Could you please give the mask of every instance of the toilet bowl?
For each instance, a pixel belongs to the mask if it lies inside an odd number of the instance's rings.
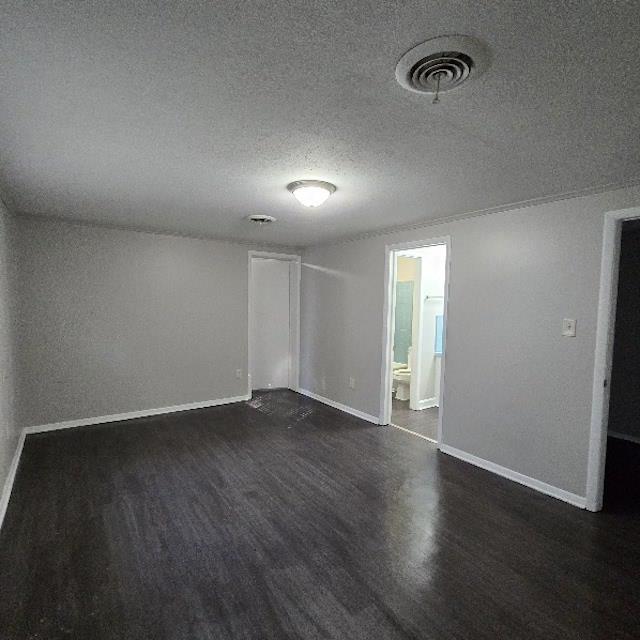
[[[405,401],[410,399],[411,368],[412,358],[412,347],[410,346],[407,352],[407,364],[402,364],[393,362],[393,387],[395,391],[395,398],[398,400]]]
[[[408,367],[404,369],[397,369],[393,371],[393,377],[395,389],[395,396],[397,400],[405,401],[410,399],[410,393],[411,371]]]

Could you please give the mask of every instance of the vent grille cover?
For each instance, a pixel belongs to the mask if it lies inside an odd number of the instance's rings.
[[[465,82],[478,76],[485,71],[489,64],[489,52],[485,45],[474,38],[467,36],[443,36],[426,41],[409,50],[399,61],[396,68],[396,78],[403,87],[414,92],[430,94],[442,93],[456,88]]]
[[[454,88],[466,80],[469,76],[474,65],[473,60],[465,54],[460,52],[441,52],[421,59],[410,69],[408,79],[415,91],[430,93],[435,93],[438,87],[440,93]]]
[[[249,215],[248,220],[254,224],[261,225],[270,224],[276,221],[276,218],[272,216],[260,214]]]

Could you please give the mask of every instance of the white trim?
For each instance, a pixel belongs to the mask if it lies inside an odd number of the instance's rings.
[[[433,444],[437,445],[437,441],[422,434],[420,434],[405,427],[390,422],[388,426],[395,428],[413,435],[417,437],[421,438]]]
[[[446,252],[444,300],[443,320],[445,329],[443,339],[443,354],[441,358],[440,383],[440,397],[437,404],[439,408],[437,438],[439,446],[443,441],[444,407],[446,346],[447,338],[446,332],[449,300],[451,252],[451,236],[443,236],[386,245],[385,252],[383,322],[381,380],[380,391],[380,412],[379,423],[385,425],[390,423],[392,406],[391,398],[392,378],[392,354],[394,323],[393,312],[395,301],[394,283],[396,278],[394,257],[396,252],[427,247],[437,245],[446,245]]]
[[[410,408],[414,410],[419,410],[421,402],[420,397],[422,382],[423,340],[424,314],[424,303],[425,295],[424,290],[423,265],[423,258],[417,256],[412,258],[418,261],[417,280],[413,286],[418,290],[414,291],[413,300],[414,308],[412,314],[412,362],[408,362],[411,369],[410,398]],[[417,323],[413,321],[417,314]]]
[[[1,529],[8,506],[12,491],[25,441],[25,431],[23,428],[20,432],[16,448],[3,488],[2,494],[0,497],[0,529]]]
[[[300,332],[301,276],[301,256],[296,254],[277,253],[251,250],[248,253],[248,281],[247,320],[248,333],[247,350],[247,392],[250,399],[252,391],[251,369],[252,371],[251,346],[252,289],[252,260],[257,259],[270,259],[290,262],[290,342],[289,365],[289,389],[297,392],[299,388],[300,368]]]
[[[25,427],[21,429],[16,449],[0,498],[0,528],[2,527],[23,449],[26,435],[65,429],[124,421],[139,418],[212,407],[246,401],[251,398],[247,395],[239,396],[173,406],[87,418]]]
[[[451,241],[447,235],[446,240],[445,285],[443,315],[443,328],[442,353],[440,356],[440,380],[438,406],[439,407],[438,418],[437,440],[439,444],[443,443],[444,434],[443,433],[444,396],[446,387],[445,382],[445,370],[448,336],[448,314],[450,290]]]
[[[467,211],[463,213],[426,219],[416,222],[385,227],[356,234],[323,241],[313,244],[314,248],[325,246],[335,246],[387,235],[410,232],[423,232],[430,227],[490,215],[516,213],[524,209],[552,203],[631,188],[640,187],[640,179],[636,178],[628,181],[608,183],[603,185],[553,194],[521,201],[516,201],[478,210]]]
[[[298,388],[298,393],[308,397],[339,410],[372,423],[379,424],[379,418],[348,406],[302,388]]]
[[[301,302],[301,256],[297,256],[297,259],[290,261],[290,354],[289,377],[289,389],[297,392],[299,388],[300,368]]]
[[[391,398],[393,381],[392,380],[393,341],[394,327],[395,289],[394,284],[396,280],[396,262],[391,247],[386,246],[384,260],[384,290],[382,340],[382,350],[380,402],[380,424],[386,425],[390,424],[392,403]]]
[[[270,259],[288,261],[297,262],[301,262],[301,256],[298,254],[278,253],[254,250],[249,250],[249,257],[254,258]]]
[[[538,491],[549,496],[553,497],[580,508],[586,508],[587,498],[559,488],[484,459],[445,444],[440,443],[439,447],[442,452],[518,483]]]
[[[640,436],[635,436],[613,431],[608,431],[608,436],[613,438],[622,440],[637,444],[640,444]]]
[[[250,399],[248,395],[231,397],[159,408],[99,416],[32,426],[24,428],[24,433],[27,434],[39,433],[63,429],[103,424],[107,423],[123,421],[139,418],[172,413],[212,407],[246,401]]]
[[[424,399],[419,401],[418,406],[418,410],[422,410],[431,408],[438,407],[438,398],[434,396],[435,397]]]
[[[290,246],[263,241],[256,242],[255,240],[243,239],[239,237],[217,235],[213,234],[183,232],[161,228],[137,227],[133,225],[83,220],[75,218],[69,218],[65,216],[36,213],[31,213],[27,211],[13,209],[12,213],[21,218],[27,218],[34,222],[45,222],[118,231],[123,231],[150,235],[181,238],[189,240],[208,241],[245,246],[254,246],[258,245],[276,251],[299,250],[298,246]]]
[[[592,396],[592,403],[586,488],[587,502],[586,508],[591,511],[599,511],[602,507],[603,500],[609,401],[609,384],[611,373],[616,306],[621,233],[622,221],[640,218],[640,206],[606,213],[604,223],[602,253],[594,364]]]

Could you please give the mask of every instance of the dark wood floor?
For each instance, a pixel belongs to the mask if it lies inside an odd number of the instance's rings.
[[[409,409],[409,401],[402,401],[392,398],[392,411],[391,422],[396,425],[410,430],[433,440],[437,440],[438,414],[438,409],[437,407],[416,411]]]
[[[253,402],[113,424],[29,436],[0,540],[0,637],[4,640],[73,638],[87,640],[355,639],[505,639],[620,640],[640,637],[640,518],[637,509],[618,509],[602,514],[590,514],[442,454],[431,444],[395,428],[374,426],[288,391],[259,394]]]
[[[604,500],[606,511],[621,513],[633,513],[636,509],[640,511],[640,444],[634,443],[616,438],[608,438],[607,446],[605,488]]]

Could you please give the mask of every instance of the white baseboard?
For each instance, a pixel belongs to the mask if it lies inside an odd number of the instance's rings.
[[[434,397],[419,401],[418,406],[418,410],[422,410],[430,408],[438,407],[438,398]]]
[[[547,495],[558,499],[580,508],[586,509],[586,497],[580,496],[512,470],[445,444],[441,444],[440,449],[442,452],[511,480]]]
[[[25,440],[25,432],[23,428],[20,432],[18,441],[14,455],[5,481],[0,499],[0,528],[1,528],[4,520],[16,475]]]
[[[379,418],[348,406],[319,395],[305,389],[299,388],[297,392],[327,405],[364,420],[376,424],[380,424]]]
[[[211,407],[245,401],[249,400],[250,395],[244,395],[240,396],[219,399],[145,410],[99,416],[39,425],[27,427],[24,430],[26,434],[40,433],[49,431],[123,421],[139,418],[171,413]]]
[[[608,431],[608,436],[614,438],[623,440],[637,444],[640,444],[640,437],[621,433],[613,431]]]
[[[102,424],[171,413],[218,406],[249,400],[250,395],[239,396],[173,406],[123,413],[39,425],[22,428],[16,449],[0,498],[0,527],[1,529],[8,505],[16,475],[25,440],[26,435],[63,429]]]

